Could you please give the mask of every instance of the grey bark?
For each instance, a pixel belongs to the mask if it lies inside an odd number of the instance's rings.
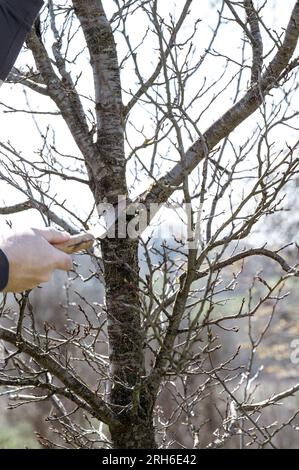
[[[196,276],[192,268],[183,280],[180,292],[176,296],[172,317],[163,343],[157,355],[155,366],[149,376],[145,377],[144,337],[141,327],[142,310],[139,294],[138,240],[115,238],[102,241],[108,325],[111,386],[108,405],[50,358],[36,351],[27,341],[19,344],[15,335],[1,328],[0,338],[18,346],[24,352],[34,357],[37,362],[55,374],[65,386],[76,391],[76,401],[83,399],[86,408],[109,426],[114,448],[153,448],[157,446],[153,419],[153,410],[158,390],[167,366],[167,356],[173,346],[188,297],[190,287]],[[119,194],[128,197],[124,143],[125,116],[159,74],[162,66],[160,62],[149,81],[138,92],[125,109],[122,101],[120,72],[114,35],[100,0],[72,0],[73,6],[83,31],[89,52],[95,87],[97,127],[97,140],[93,142],[81,102],[71,78],[64,68],[63,63],[58,61],[59,76],[55,71],[44,46],[32,30],[27,44],[32,51],[48,95],[56,104],[86,162],[90,186],[96,205],[104,201],[115,205]],[[296,1],[281,47],[259,80],[261,65],[261,49],[257,40],[253,41],[255,67],[252,84],[245,95],[207,129],[199,140],[193,143],[187,152],[183,168],[181,162],[176,164],[169,173],[158,180],[139,199],[149,207],[149,203],[164,203],[204,157],[211,150],[259,108],[268,93],[278,84],[281,77],[286,72],[298,41],[299,29],[299,1]],[[252,2],[246,2],[252,35],[258,35],[255,13],[252,8]],[[187,1],[182,15],[183,19],[191,2]],[[203,277],[207,273],[201,272],[196,277]],[[263,249],[256,254],[267,255]]]

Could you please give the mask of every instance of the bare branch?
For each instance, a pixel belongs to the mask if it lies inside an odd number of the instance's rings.
[[[45,351],[41,350],[36,346],[25,339],[19,340],[16,334],[9,330],[1,327],[0,330],[0,339],[16,346],[19,350],[28,355],[36,360],[38,364],[56,376],[66,387],[88,403],[94,411],[94,416],[106,423],[116,425],[117,421],[116,417],[109,407],[93,392],[70,372],[61,365]]]

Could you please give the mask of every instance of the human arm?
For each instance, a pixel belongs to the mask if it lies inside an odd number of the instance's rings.
[[[16,60],[25,40],[27,34],[30,30],[39,11],[44,3],[43,0],[0,0],[0,85],[3,83],[11,70]]]

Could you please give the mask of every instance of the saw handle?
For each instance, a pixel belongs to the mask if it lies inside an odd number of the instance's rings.
[[[68,254],[72,254],[91,249],[94,243],[95,238],[90,234],[83,234],[81,235],[75,235],[70,237],[70,239],[65,242],[54,244],[53,245],[55,248],[63,252]]]

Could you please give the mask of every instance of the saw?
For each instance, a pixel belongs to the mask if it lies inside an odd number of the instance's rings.
[[[66,253],[69,254],[79,253],[79,252],[88,250],[92,248],[95,241],[95,237],[91,234],[90,233],[86,233],[84,234],[74,235],[70,237],[70,239],[65,242],[57,244],[53,244],[53,246],[61,251]]]
[[[98,221],[97,227],[92,230],[92,233],[88,232],[76,235],[72,235],[68,241],[61,243],[57,244],[53,244],[54,247],[68,254],[73,254],[88,250],[90,250],[97,239],[101,239],[105,237],[109,231],[116,223],[119,219],[133,204],[127,206],[125,198],[117,203],[114,207],[111,204],[109,210],[105,210],[99,214],[100,218],[100,221]]]

